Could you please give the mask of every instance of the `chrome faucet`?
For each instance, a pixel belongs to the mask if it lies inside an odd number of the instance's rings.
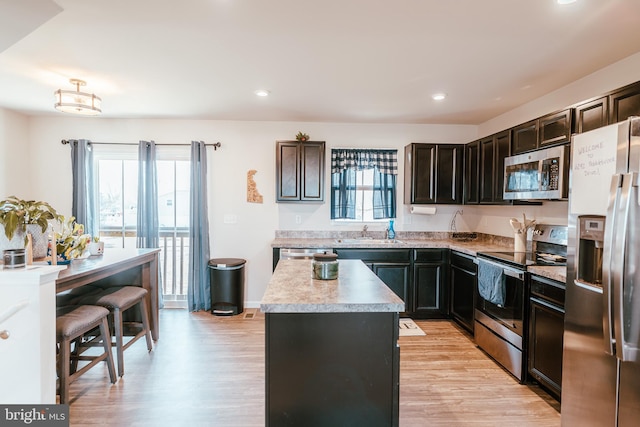
[[[364,225],[362,230],[361,235],[362,238],[366,238],[367,237],[368,225]]]

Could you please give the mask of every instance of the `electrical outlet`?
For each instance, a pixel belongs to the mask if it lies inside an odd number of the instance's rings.
[[[225,214],[224,216],[224,220],[223,220],[225,224],[234,224],[238,222],[238,218],[237,215],[233,214]]]
[[[301,217],[300,215],[296,215],[295,218],[295,223],[297,224],[301,224]]]

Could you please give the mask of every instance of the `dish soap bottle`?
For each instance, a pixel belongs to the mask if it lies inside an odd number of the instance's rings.
[[[387,238],[391,240],[395,239],[394,221],[392,218],[389,222],[389,226],[387,232]]]

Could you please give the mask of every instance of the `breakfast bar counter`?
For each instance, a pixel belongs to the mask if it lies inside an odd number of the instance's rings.
[[[281,260],[275,270],[261,303],[261,310],[265,312],[266,344],[266,426],[364,425],[369,426],[397,426],[399,417],[399,376],[398,317],[404,306],[403,301],[380,280],[365,264],[358,260],[339,260],[339,274],[337,280],[318,280],[312,278],[311,260]]]

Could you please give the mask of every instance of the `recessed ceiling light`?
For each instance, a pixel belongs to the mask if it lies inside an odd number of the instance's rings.
[[[446,94],[442,93],[437,93],[433,95],[432,94],[432,99],[438,101],[444,100],[446,98]]]
[[[270,91],[262,89],[259,89],[254,92],[256,96],[263,97],[265,97],[269,95],[270,93]]]
[[[574,3],[578,0],[557,0],[557,3],[561,5],[569,4]]]

